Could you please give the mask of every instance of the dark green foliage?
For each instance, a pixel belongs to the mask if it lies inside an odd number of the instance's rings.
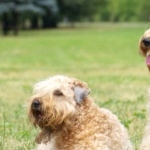
[[[57,4],[55,0],[15,0],[13,1],[0,1],[0,13],[2,24],[3,34],[6,35],[7,35],[9,30],[12,29],[14,30],[14,34],[17,34],[18,28],[21,25],[25,27],[26,27],[25,23],[27,19],[30,23],[30,27],[34,29],[40,27],[39,24],[40,19],[42,23],[42,27],[45,28],[56,27],[58,22],[58,8]]]
[[[66,17],[69,21],[73,22],[74,21],[78,21],[86,19],[88,20],[93,17],[93,15],[97,14],[98,12],[99,14],[99,10],[105,6],[106,2],[106,0],[91,0],[93,1],[89,0],[78,0],[74,1],[70,0],[57,0],[59,8],[60,8],[60,11],[63,17]]]

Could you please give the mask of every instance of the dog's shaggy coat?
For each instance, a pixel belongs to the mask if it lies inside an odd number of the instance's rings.
[[[39,134],[36,139],[37,143],[38,143],[37,150],[132,150],[132,146],[129,140],[128,134],[126,129],[120,122],[117,117],[108,110],[103,108],[99,108],[88,95],[90,91],[87,84],[77,79],[71,78],[64,76],[59,75],[50,78],[44,81],[37,83],[33,91],[33,96],[31,97],[31,101],[29,109],[29,115],[30,119],[35,126],[39,126],[41,128],[41,132]]]

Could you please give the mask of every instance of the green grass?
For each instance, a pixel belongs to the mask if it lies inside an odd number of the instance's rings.
[[[20,32],[18,37],[11,36],[7,37],[0,36],[0,150],[30,150],[35,147],[34,140],[35,136],[38,132],[38,129],[34,129],[27,119],[27,109],[28,97],[30,97],[32,92],[32,86],[37,82],[50,76],[61,74],[76,77],[88,83],[91,90],[91,95],[99,106],[107,108],[117,115],[121,121],[128,128],[131,139],[136,149],[139,147],[142,137],[144,127],[146,123],[146,119],[147,89],[149,85],[149,73],[144,61],[145,61],[138,53],[138,43],[139,39],[145,30],[145,24],[100,24],[95,27],[80,27],[73,29],[69,29],[65,28],[56,30],[28,31],[24,32]]]

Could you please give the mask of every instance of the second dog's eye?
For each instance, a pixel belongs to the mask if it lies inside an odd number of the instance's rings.
[[[54,91],[54,95],[59,96],[63,96],[63,92],[58,89]]]

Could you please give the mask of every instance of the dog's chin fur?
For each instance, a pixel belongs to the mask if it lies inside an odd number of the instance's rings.
[[[44,124],[46,125],[42,127],[41,130],[40,134],[36,137],[36,142],[39,143],[47,143],[51,139],[53,135],[58,134],[59,134],[63,135],[66,140],[68,134],[70,134],[71,137],[72,130],[73,131],[77,130],[78,126],[79,128],[79,123],[81,122],[80,117],[77,116],[81,115],[79,116],[83,115],[83,112],[81,114],[81,110],[79,109],[82,106],[81,105],[86,106],[87,106],[87,105],[86,100],[86,98],[84,101],[82,104],[79,104],[81,106],[80,107],[77,104],[76,109],[72,108],[72,112],[70,108],[68,108],[68,110],[70,109],[70,113],[65,113],[65,115],[59,115],[56,117],[55,115],[54,121],[52,122],[48,122],[51,124]],[[93,104],[89,101],[88,105],[89,109],[91,104]],[[83,105],[83,103],[84,103],[86,103],[86,105]],[[82,112],[83,110],[84,112],[84,106],[83,108]],[[56,121],[55,122],[55,117],[56,119]],[[47,120],[49,120],[48,117]],[[62,112],[60,113],[62,114]],[[66,139],[65,137],[66,135]]]
[[[56,150],[80,150],[78,149],[97,150],[103,149],[107,150],[111,148],[113,150],[133,150],[130,141],[129,141],[127,132],[123,125],[119,122],[118,118],[109,111],[98,107],[88,95],[90,91],[87,84],[74,78],[70,78],[62,76],[55,76],[39,83],[34,86],[33,95],[30,100],[29,113],[29,117],[33,125],[41,127],[41,131],[36,138],[36,142],[39,143],[37,150],[47,150],[51,149]],[[32,104],[35,99],[40,102],[41,114],[35,113],[32,108]]]

